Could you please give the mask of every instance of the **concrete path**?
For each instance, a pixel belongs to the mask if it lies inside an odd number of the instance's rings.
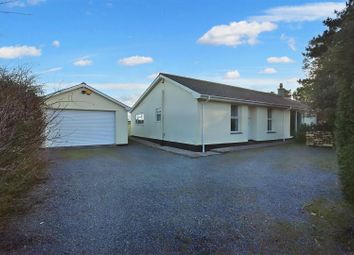
[[[234,152],[243,150],[261,148],[287,144],[293,142],[292,140],[282,141],[267,142],[261,143],[245,144],[233,146],[224,147],[220,148],[212,149],[204,153],[202,152],[196,152],[173,147],[169,146],[162,146],[156,143],[152,142],[142,139],[134,137],[130,137],[129,139],[136,142],[155,148],[165,151],[180,155],[186,156],[191,158],[195,158],[211,156],[217,155],[230,152]]]
[[[141,139],[134,137],[130,137],[129,139],[136,142],[155,148],[165,151],[180,155],[186,156],[192,158],[196,158],[209,156],[216,155],[220,154],[220,152],[213,151],[209,151],[204,153],[200,152],[196,152],[173,147],[169,146],[162,146],[156,143],[151,142],[143,139]]]

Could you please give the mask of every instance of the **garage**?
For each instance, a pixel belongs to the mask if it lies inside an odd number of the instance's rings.
[[[49,116],[53,116],[52,130],[49,134],[47,147],[77,146],[98,145],[110,145],[115,144],[115,113],[107,111],[89,111],[65,110],[56,112],[52,110],[48,111]]]
[[[46,135],[47,137],[45,147],[51,147],[91,146],[98,145],[128,144],[128,124],[127,113],[129,107],[114,99],[100,92],[84,83],[78,85],[55,93],[48,96],[46,102],[47,107],[46,112],[47,118],[49,122]]]

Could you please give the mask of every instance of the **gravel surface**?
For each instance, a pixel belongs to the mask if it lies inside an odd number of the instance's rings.
[[[302,207],[315,199],[323,197],[335,199],[340,197],[336,174],[335,151],[327,149],[311,148],[295,144],[290,144],[231,153],[195,159],[173,154],[133,142],[130,146],[58,150],[49,152],[53,161],[47,182],[38,187],[32,195],[39,196],[43,201],[35,206],[25,215],[9,220],[11,234],[4,238],[9,239],[0,252],[4,254],[193,254],[204,254],[217,253],[221,254],[278,253],[306,253],[313,247],[313,243],[302,228],[309,224],[309,217]]]

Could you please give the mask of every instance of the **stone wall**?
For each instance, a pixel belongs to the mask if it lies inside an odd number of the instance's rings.
[[[331,133],[333,132],[325,131],[309,131],[307,132],[306,133],[306,145],[310,146],[321,147],[327,147],[331,148],[334,147],[335,143],[333,134]]]

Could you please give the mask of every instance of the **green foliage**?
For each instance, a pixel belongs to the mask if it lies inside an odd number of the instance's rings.
[[[303,145],[306,141],[306,132],[309,131],[310,131],[310,126],[305,124],[302,124],[298,129],[296,135],[295,140],[296,138],[296,142],[301,143],[303,143]]]
[[[35,85],[35,79],[27,69],[16,69],[11,71],[0,68],[0,166],[0,215],[14,210],[19,208],[20,199],[24,192],[32,187],[32,185],[42,177],[42,173],[45,162],[42,157],[41,147],[45,139],[44,132],[46,125],[46,119],[43,112],[43,99],[40,95],[41,91],[40,87]]]
[[[311,106],[318,114],[318,119],[322,122],[326,122],[332,124],[335,122],[335,114],[337,106],[338,94],[339,93],[335,83],[334,66],[330,64],[331,62],[331,56],[327,53],[332,45],[335,36],[342,23],[342,19],[339,14],[338,17],[333,19],[329,18],[323,22],[327,29],[322,34],[315,37],[311,40],[304,54],[304,69],[307,74],[307,78],[298,81],[302,86],[297,89],[293,94],[294,98],[304,102]]]
[[[354,40],[354,0],[349,0],[344,10],[340,12],[336,12],[336,18],[333,19],[329,18],[323,22],[327,27],[326,31],[311,40],[305,52],[304,68],[307,73],[307,78],[300,81],[302,87],[296,91],[295,95],[297,98],[310,103],[315,110],[320,113],[319,119],[323,120],[330,124],[335,123],[335,129],[337,148],[337,153],[343,193],[347,200],[354,203]]]
[[[338,162],[340,169],[340,178],[344,195],[347,200],[354,203],[354,46],[353,42],[354,34],[354,1],[350,1],[347,5],[347,7],[342,13],[338,14],[341,17],[342,21],[340,28],[334,36],[333,45],[329,50],[332,61],[331,65],[334,66],[335,74],[335,83],[339,93],[338,108],[336,118],[336,133]]]

